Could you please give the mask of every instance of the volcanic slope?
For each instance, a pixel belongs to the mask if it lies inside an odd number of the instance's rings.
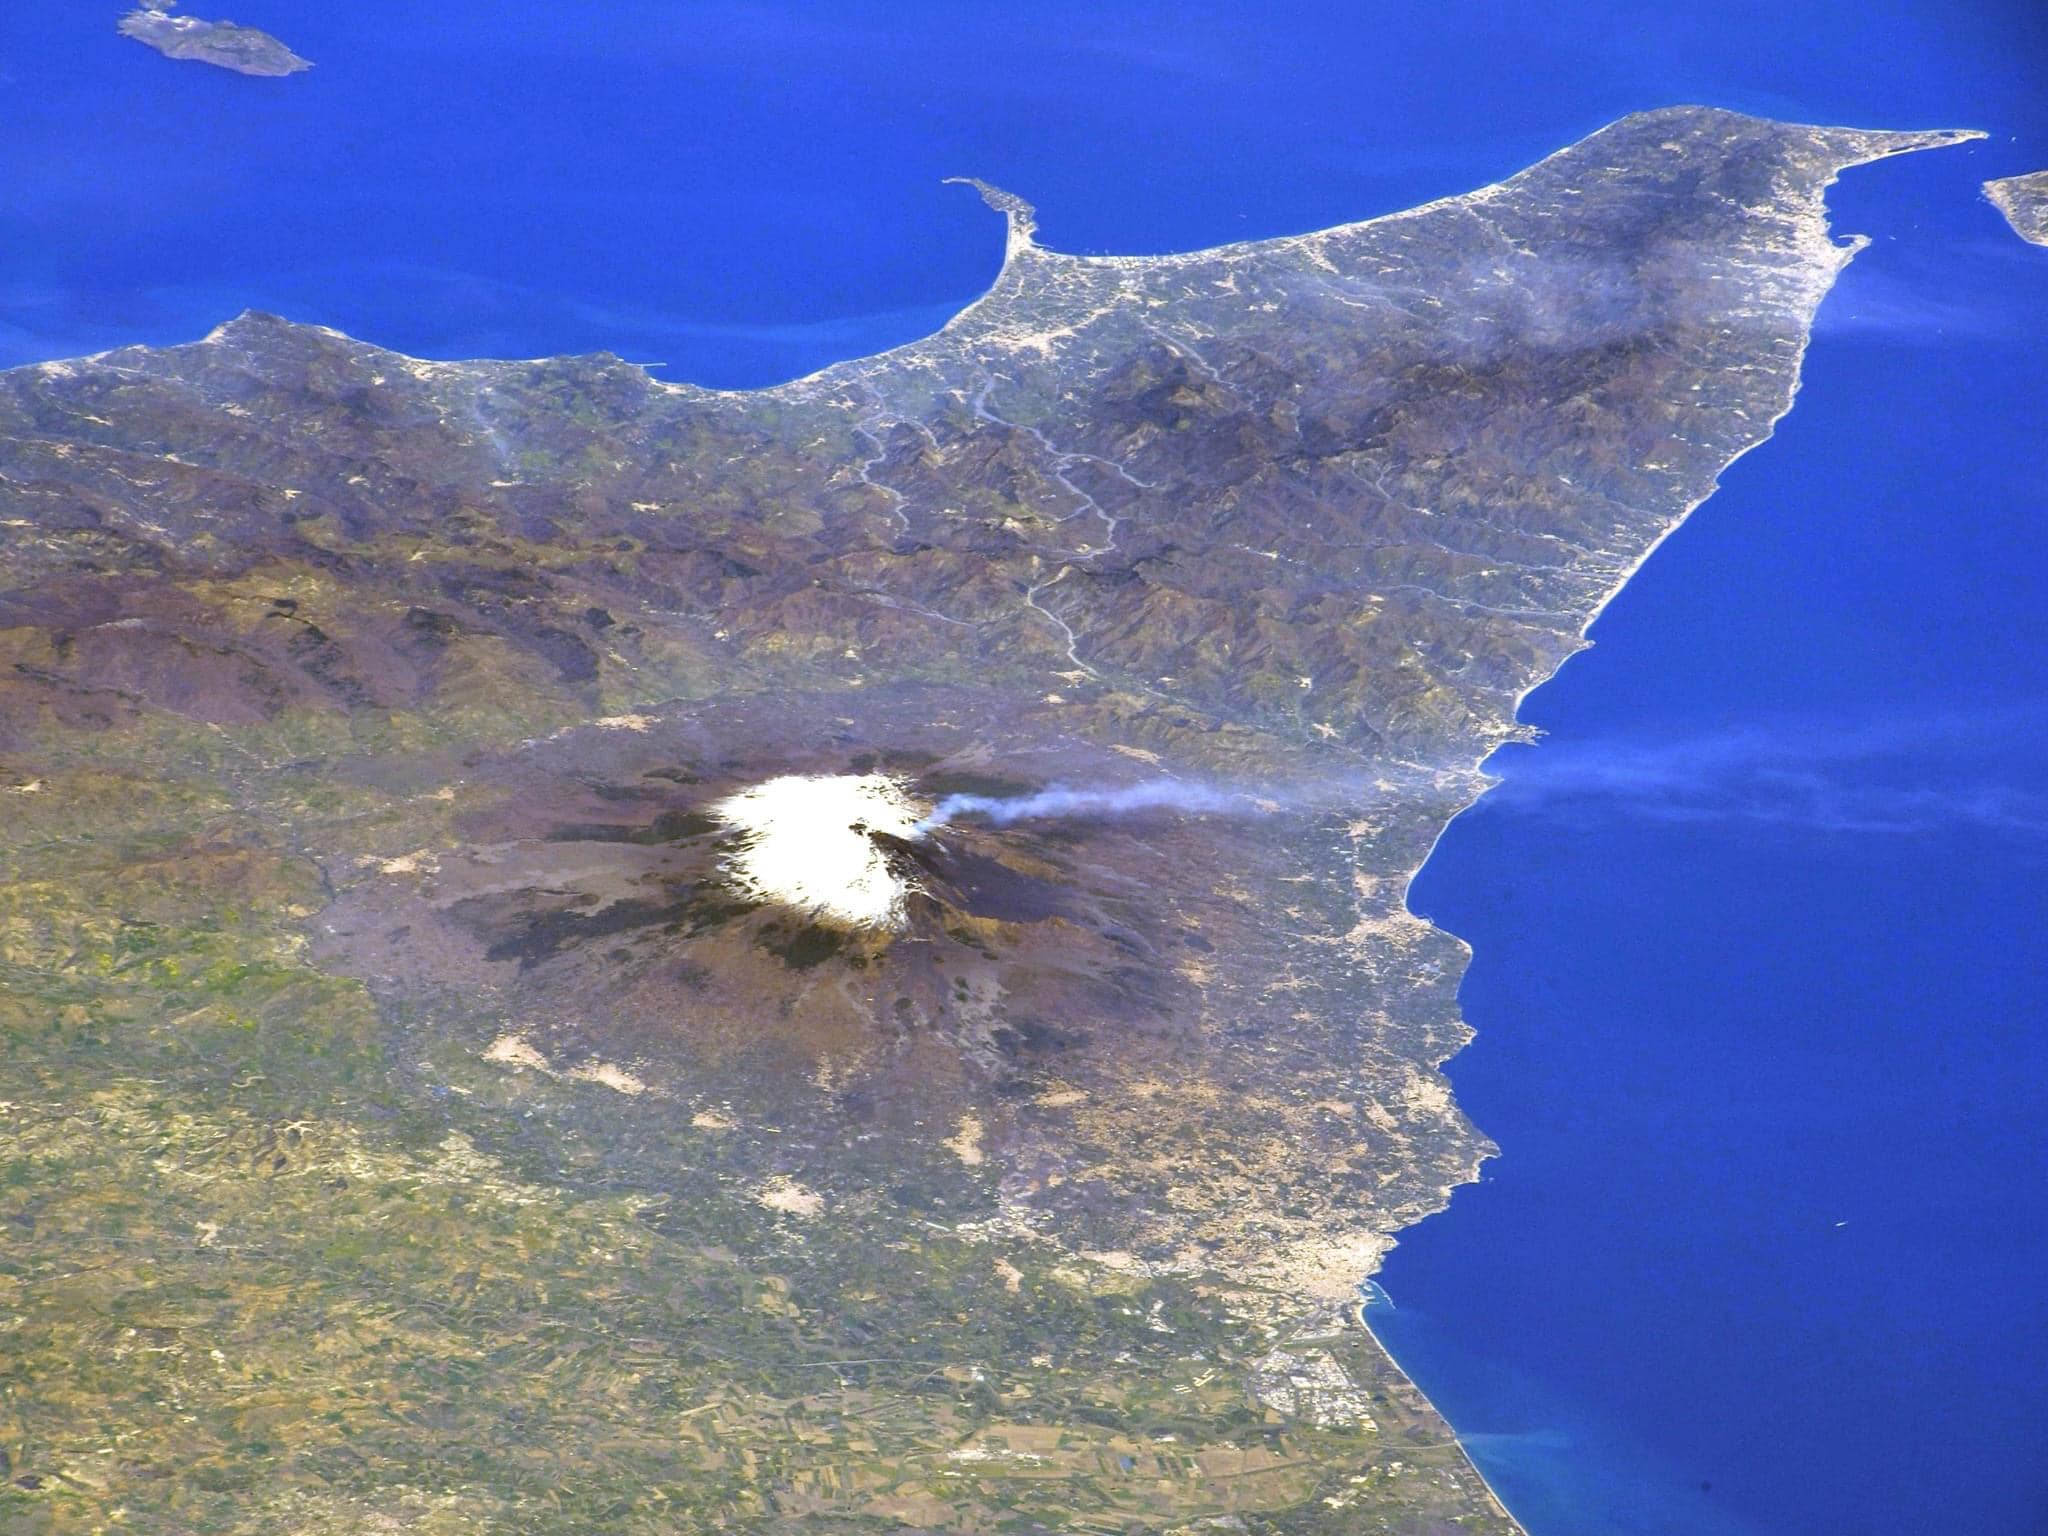
[[[9,793],[4,1091],[37,1169],[4,1196],[39,1242],[9,1273],[28,1371],[7,1454],[82,1527],[120,1504],[134,1529],[436,1518],[450,1529],[822,1528],[856,1516],[957,1531],[1029,1516],[1150,1528],[1226,1513],[1274,1530],[1507,1529],[1444,1429],[1340,1308],[1401,1228],[1437,1208],[1488,1152],[1437,1069],[1467,1036],[1454,1003],[1463,947],[1405,912],[1405,885],[1515,717],[1633,570],[1789,406],[1814,310],[1857,246],[1828,236],[1822,193],[1843,167],[1973,136],[1794,127],[1701,108],[1631,116],[1498,186],[1362,224],[1174,257],[1078,259],[1039,247],[1027,204],[983,186],[1010,232],[991,291],[928,340],[754,393],[667,386],[613,357],[430,363],[252,312],[188,347],[125,350],[0,374],[0,741]],[[884,785],[919,812],[947,796],[1176,784],[1129,814],[862,826],[887,923],[765,897],[725,808],[800,774]],[[125,1255],[82,1291],[65,1276],[107,1251]]]

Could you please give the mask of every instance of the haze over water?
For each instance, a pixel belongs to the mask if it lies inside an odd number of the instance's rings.
[[[1450,1067],[1462,1104],[1505,1152],[1447,1213],[1408,1233],[1381,1278],[1399,1308],[1374,1322],[1537,1536],[1626,1532],[1987,1536],[2039,1528],[2048,1502],[2048,1354],[2037,1272],[2048,1248],[2040,891],[2048,871],[2044,630],[2048,254],[2022,245],[1975,193],[1982,179],[2048,166],[2048,28],[2028,5],[1806,5],[1442,7],[836,5],[330,6],[235,0],[225,13],[276,32],[319,67],[279,83],[164,61],[113,33],[119,6],[10,6],[1,17],[0,363],[195,337],[247,305],[432,357],[608,350],[711,385],[764,384],[928,332],[983,287],[1000,260],[1000,225],[947,175],[976,174],[1034,200],[1046,244],[1076,251],[1157,252],[1322,227],[1489,183],[1627,111],[1688,100],[1861,127],[1981,126],[1992,140],[1852,172],[1831,198],[1838,230],[1875,236],[1823,310],[1798,407],[1595,626],[1598,645],[1524,706],[1547,742],[1502,755],[1503,792],[1449,832],[1412,899],[1476,949],[1464,1001],[1480,1040]]]

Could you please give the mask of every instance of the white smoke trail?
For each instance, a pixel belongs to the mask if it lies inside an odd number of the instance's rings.
[[[913,831],[916,836],[947,825],[963,816],[977,816],[999,827],[1022,820],[1058,817],[1112,817],[1150,809],[1169,809],[1187,812],[1242,811],[1254,804],[1246,796],[1205,785],[1170,779],[1157,779],[1121,787],[1079,788],[1055,785],[1034,793],[1005,798],[960,793],[943,798]]]

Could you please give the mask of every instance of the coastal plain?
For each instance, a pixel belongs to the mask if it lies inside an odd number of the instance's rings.
[[[0,1301],[10,1332],[0,1513],[21,1530],[360,1530],[1022,1530],[1512,1531],[1445,1427],[1356,1322],[1356,1291],[1402,1228],[1435,1211],[1491,1150],[1448,1093],[1464,948],[1406,911],[1406,882],[1605,602],[1789,407],[1815,309],[1856,246],[1829,235],[1823,193],[1845,167],[1973,136],[1808,128],[1690,107],[1629,117],[1502,184],[1361,224],[1174,257],[1080,258],[1041,248],[1023,200],[980,186],[1009,229],[994,287],[932,338],[763,391],[668,386],[615,357],[433,363],[257,313],[184,347],[134,348],[0,373],[0,785],[7,797],[0,952],[6,1127]],[[785,774],[889,775],[925,801],[1167,781],[1228,789],[1252,807],[959,825],[896,849],[913,888],[898,927],[835,924],[737,885],[717,804]]]

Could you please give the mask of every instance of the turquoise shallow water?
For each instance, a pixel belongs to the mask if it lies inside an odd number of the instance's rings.
[[[1453,828],[1415,888],[1415,905],[1475,945],[1464,1000],[1481,1038],[1451,1069],[1462,1101],[1505,1153],[1446,1213],[1408,1234],[1382,1278],[1397,1307],[1375,1323],[1538,1536],[2020,1532],[2048,1528],[2048,1349],[2036,1275],[2048,1251],[2040,894],[2048,858],[2043,416],[2048,254],[2019,244],[1974,193],[1980,179],[2048,165],[2048,27],[2029,5],[1428,6],[503,4],[233,0],[235,19],[272,28],[319,65],[310,76],[267,83],[155,59],[86,5],[0,11],[0,362],[195,337],[245,305],[270,309],[431,357],[607,349],[707,384],[763,384],[927,332],[987,283],[1000,258],[997,224],[945,175],[978,174],[1033,198],[1053,246],[1151,252],[1324,226],[1489,182],[1630,109],[1696,100],[1811,121],[1986,127],[1990,142],[1853,172],[1834,197],[1838,226],[1877,237],[1824,308],[1799,408],[1599,621],[1596,648],[1527,702],[1547,741],[1503,756],[1503,789]]]

